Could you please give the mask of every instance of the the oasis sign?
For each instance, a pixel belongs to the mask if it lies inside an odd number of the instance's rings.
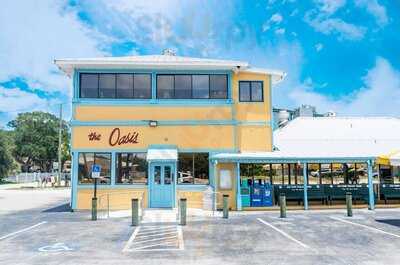
[[[138,142],[139,133],[135,131],[129,132],[128,134],[122,135],[121,136],[121,132],[120,128],[114,128],[111,132],[108,138],[108,142],[110,146],[122,145],[131,144],[137,144]],[[96,132],[89,132],[88,137],[89,141],[101,141],[102,136],[100,133]]]

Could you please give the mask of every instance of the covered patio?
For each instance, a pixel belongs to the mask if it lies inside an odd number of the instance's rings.
[[[222,153],[214,155],[211,158],[214,164],[224,163],[231,164],[235,164],[236,172],[236,199],[237,209],[241,210],[254,205],[261,206],[269,206],[276,205],[280,194],[285,194],[287,200],[296,202],[303,205],[305,210],[309,209],[310,202],[319,201],[324,205],[330,204],[334,201],[344,199],[347,192],[351,192],[355,201],[362,201],[368,204],[370,210],[375,208],[375,200],[373,180],[373,166],[375,158],[367,156],[342,157],[336,156],[324,156],[306,157],[279,151],[273,152],[237,153]],[[254,197],[254,187],[262,188],[262,192],[268,192],[268,186],[270,189],[272,200],[272,204],[257,204],[253,203]],[[244,199],[248,196],[248,200]]]

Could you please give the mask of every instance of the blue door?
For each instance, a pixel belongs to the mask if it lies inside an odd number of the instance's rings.
[[[150,173],[149,183],[150,193],[150,207],[155,208],[170,208],[174,206],[175,190],[175,169],[173,164],[161,163],[151,164]]]

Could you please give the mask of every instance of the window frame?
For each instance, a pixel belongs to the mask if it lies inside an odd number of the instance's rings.
[[[210,166],[210,153],[208,152],[179,152],[178,155],[178,157],[176,165],[176,173],[177,171],[176,178],[176,183],[177,185],[188,186],[192,185],[198,186],[202,186],[211,185]],[[191,155],[193,159],[195,159],[196,155],[201,154],[203,155],[204,154],[208,156],[208,182],[207,184],[197,183],[195,182],[195,178],[193,175],[193,183],[179,183],[178,178],[179,180],[179,174],[180,164],[179,157],[180,153],[182,155]],[[191,160],[194,165],[196,164],[194,160]],[[193,173],[195,172],[193,169]]]
[[[80,100],[148,100],[152,99],[152,92],[153,82],[152,73],[146,72],[91,72],[87,72],[83,71],[78,73],[78,80],[79,88],[78,95]],[[82,75],[97,75],[97,97],[82,97]],[[132,75],[132,97],[117,97],[117,81],[118,75]],[[149,97],[145,98],[135,97],[135,75],[148,75],[150,80]],[[114,75],[115,79],[114,86],[114,93],[115,97],[100,97],[100,75]]]
[[[229,98],[229,76],[227,73],[215,74],[209,73],[211,74],[205,73],[157,73],[155,77],[156,81],[155,88],[155,95],[157,100],[228,100]],[[197,97],[193,97],[193,78],[194,74],[196,76],[204,75],[202,76],[208,76],[208,97],[206,98]],[[226,88],[225,86],[226,97],[224,98],[217,98],[211,97],[211,76],[225,76],[226,80]],[[159,97],[158,78],[160,76],[173,76],[173,97],[171,98],[163,98]],[[176,97],[176,82],[175,77],[182,75],[190,76],[190,94],[191,96],[187,98]]]
[[[146,175],[146,182],[144,183],[124,183],[118,182],[119,174],[119,170],[118,163],[119,155],[127,155],[144,154],[146,157],[146,152],[132,151],[131,152],[127,151],[122,151],[120,152],[116,152],[115,155],[115,162],[114,160],[115,168],[115,185],[127,186],[130,185],[136,186],[145,185],[147,186],[149,183],[149,164],[146,160],[146,171],[145,169]],[[129,163],[129,160],[126,161]]]
[[[238,86],[239,84],[239,92],[238,96],[239,102],[252,102],[259,103],[264,102],[264,82],[261,80],[240,80]],[[252,84],[255,83],[260,83],[261,85],[261,100],[253,100],[253,95]],[[242,100],[241,97],[241,84],[244,83],[248,83],[250,91],[249,92],[250,96],[250,100]]]
[[[113,185],[112,180],[112,165],[113,159],[112,152],[98,152],[95,151],[91,152],[79,152],[78,155],[78,168],[77,179],[78,185],[93,185],[94,183],[94,179],[90,176],[87,177],[91,179],[92,179],[91,183],[81,183],[79,177],[80,156],[82,154],[92,154],[93,156],[93,164],[96,164],[96,158],[98,154],[109,155],[109,176],[107,176],[107,179],[109,179],[109,183],[102,183],[98,181],[97,184],[98,185]],[[89,167],[88,171],[89,175],[91,170]]]

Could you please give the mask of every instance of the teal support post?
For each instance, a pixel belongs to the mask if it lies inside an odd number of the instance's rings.
[[[242,210],[241,195],[240,178],[240,163],[237,163],[236,166],[236,180],[237,184],[236,200],[237,209],[238,211]]]
[[[79,162],[78,158],[79,154],[78,152],[73,152],[72,155],[72,160],[71,179],[71,210],[74,211],[77,207],[77,197],[78,173],[78,168]]]
[[[111,157],[112,155],[111,160],[111,186],[114,186],[116,182],[116,164],[117,166],[116,157],[116,153],[114,152],[112,152]]]
[[[308,201],[307,186],[308,181],[307,170],[307,163],[303,163],[303,177],[304,185],[303,183],[304,195],[304,210],[308,210]]]
[[[370,160],[369,159],[367,163],[368,167],[368,181],[369,199],[369,210],[374,210],[375,208],[374,194],[373,183],[373,178],[372,165],[372,161]]]

